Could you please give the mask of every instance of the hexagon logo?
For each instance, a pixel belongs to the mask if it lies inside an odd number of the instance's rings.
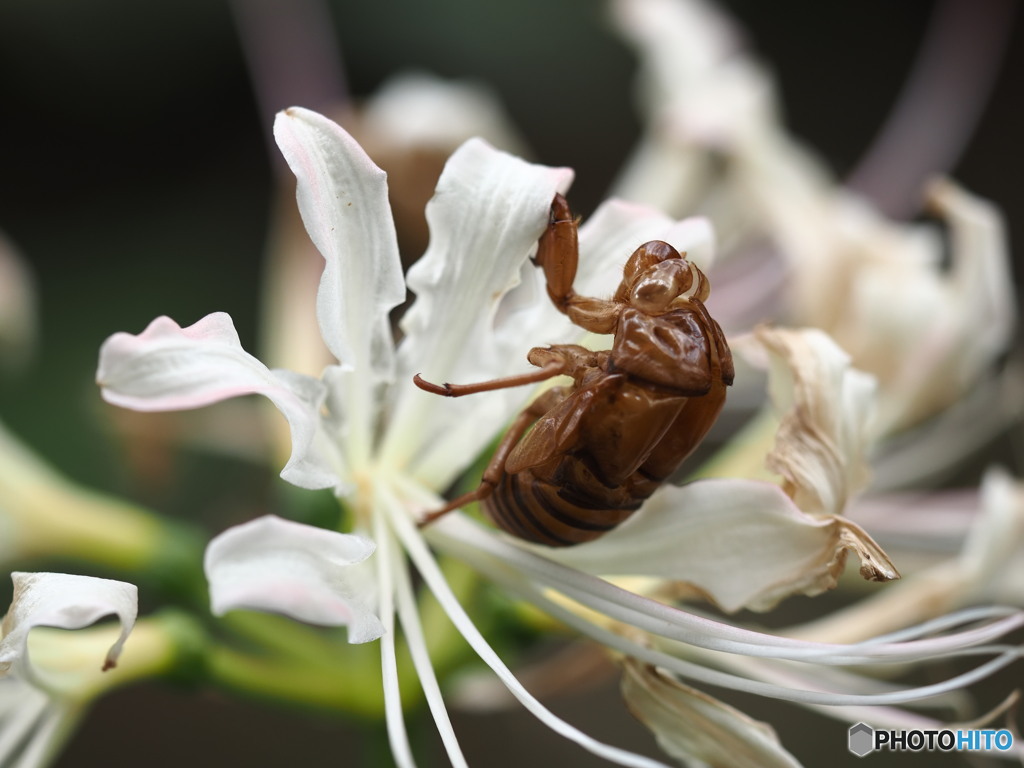
[[[865,756],[874,750],[873,728],[864,723],[860,722],[850,727],[848,734],[848,748],[850,752],[859,757]]]

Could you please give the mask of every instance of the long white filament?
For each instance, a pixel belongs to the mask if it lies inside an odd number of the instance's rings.
[[[875,705],[904,703],[962,688],[986,677],[1016,660],[1020,654],[1015,650],[1007,652],[964,674],[933,685],[914,688],[905,688],[874,694],[855,694],[791,688],[742,677],[683,660],[678,656],[654,649],[623,637],[546,598],[539,587],[520,577],[513,576],[511,571],[490,558],[482,558],[470,551],[453,549],[453,553],[466,560],[505,588],[537,606],[557,619],[607,646],[690,679],[717,686],[803,704],[820,705]]]
[[[374,515],[374,537],[378,546],[375,555],[379,594],[379,615],[384,627],[384,633],[380,639],[380,646],[386,725],[390,747],[398,768],[416,768],[405,725],[401,702],[395,645],[395,616],[393,575],[391,562],[396,556],[393,547],[393,539],[385,521],[381,515]]]
[[[617,764],[638,768],[669,768],[665,764],[603,743],[581,732],[552,713],[525,689],[479,632],[452,592],[420,533],[416,529],[405,508],[397,498],[389,494],[389,501],[382,506],[387,510],[394,529],[420,574],[455,626],[477,654],[492,670],[513,695],[536,717],[558,734],[573,741],[592,753]]]
[[[463,517],[454,514],[436,524],[431,534],[433,540],[451,550],[459,550],[461,558],[474,551],[486,553],[519,571],[534,581],[553,588],[576,601],[609,617],[653,634],[711,650],[757,656],[840,665],[908,661],[959,653],[965,648],[994,640],[1024,624],[1024,613],[1015,609],[999,607],[974,609],[956,614],[886,637],[854,644],[816,643],[756,632],[695,615],[629,592],[606,581],[568,568],[499,538]],[[947,636],[888,642],[889,637],[912,638],[941,626],[950,626],[981,620],[991,620],[988,624]]]
[[[810,708],[825,716],[844,723],[866,722],[876,727],[882,727],[898,730],[921,730],[950,728],[950,724],[903,709],[880,706],[826,706],[810,704]],[[800,686],[809,688],[817,685],[816,675],[819,670],[801,670],[788,666],[784,668],[751,659],[742,659],[733,657],[727,662],[733,667],[748,667],[750,674],[763,680],[786,681],[788,687]],[[994,749],[986,754],[1005,759],[1024,758],[1024,746],[1016,742],[1011,749],[1004,751]],[[927,705],[942,702],[930,698]]]
[[[438,681],[430,659],[405,557],[401,554],[393,557],[398,614],[408,645],[414,666],[417,672],[429,708],[453,768],[468,768],[446,708]],[[394,546],[389,534],[388,547]]]

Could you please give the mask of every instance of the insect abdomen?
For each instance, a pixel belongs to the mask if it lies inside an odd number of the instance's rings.
[[[586,542],[597,538],[617,526],[640,506],[642,499],[631,501],[628,507],[608,508],[595,508],[570,501],[559,487],[535,477],[530,470],[512,474],[504,474],[494,492],[482,502],[486,514],[501,529],[524,540],[552,547],[567,546]]]

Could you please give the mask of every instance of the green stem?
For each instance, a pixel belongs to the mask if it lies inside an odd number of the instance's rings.
[[[0,424],[0,509],[5,535],[3,556],[10,561],[61,559],[94,564],[114,572],[153,578],[177,591],[194,595],[206,587],[201,584],[202,536],[184,525],[166,520],[151,511],[112,496],[96,492],[73,483],[17,439]]]
[[[233,692],[249,696],[333,711],[343,711],[371,719],[382,719],[384,708],[379,656],[376,645],[367,645],[336,648],[338,656],[345,656],[345,663],[328,666],[241,652],[225,646],[214,647],[206,654],[206,670],[212,682]]]

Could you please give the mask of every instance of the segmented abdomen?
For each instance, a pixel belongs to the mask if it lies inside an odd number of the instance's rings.
[[[608,508],[595,508],[586,504],[586,499],[570,500],[566,492],[553,484],[535,477],[531,471],[527,470],[514,474],[503,474],[494,492],[483,501],[485,514],[501,529],[524,540],[552,547],[568,546],[585,542],[599,537],[618,525],[636,510],[644,499],[631,500],[628,507]]]

